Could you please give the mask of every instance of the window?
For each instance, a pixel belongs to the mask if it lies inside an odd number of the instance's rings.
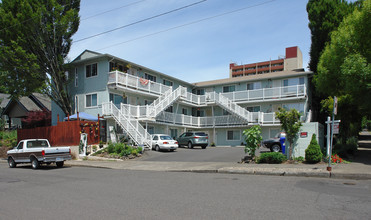
[[[236,91],[235,90],[235,86],[233,85],[229,86],[224,86],[223,89],[223,93],[232,92]]]
[[[302,78],[292,78],[283,80],[283,86],[288,86],[303,85],[304,83],[304,77],[300,77]]]
[[[158,140],[158,136],[156,136],[158,135],[154,136],[153,140]]]
[[[154,133],[154,127],[152,126],[147,126],[149,127],[144,126],[144,127],[147,131],[149,134],[153,135]]]
[[[223,109],[223,115],[231,115],[230,112],[226,111],[228,110]]]
[[[86,107],[93,107],[97,106],[97,94],[89,94],[91,95],[86,95]]]
[[[165,79],[163,80],[163,84],[169,86],[173,86],[173,82],[170,81]]]
[[[251,83],[247,84],[247,90],[252,90],[261,89],[261,82],[253,82],[255,83]]]
[[[238,130],[231,130],[227,131],[227,140],[229,141],[236,140],[240,140],[240,131]]]
[[[144,104],[147,105],[151,105],[153,102],[153,100],[144,100]]]
[[[182,110],[182,114],[187,115],[187,113],[188,113],[186,108],[183,108]]]
[[[91,77],[96,76],[98,75],[97,68],[97,63],[93,63],[95,64],[86,65],[86,78],[87,78]]]
[[[292,103],[288,104],[283,104],[283,108],[287,110],[293,109],[293,108],[299,111],[299,113],[304,113],[304,103]]]
[[[246,110],[250,112],[259,112],[260,110],[260,106],[248,106],[250,107],[246,107]]]
[[[123,98],[124,97],[116,94],[109,93],[111,94],[108,95],[110,95],[109,99],[110,103],[112,100],[113,104],[115,104],[119,109],[121,104],[121,103],[126,104],[127,104],[127,97]]]
[[[171,137],[173,137],[175,140],[177,136],[178,138],[178,130],[176,129],[170,129]]]
[[[78,75],[77,68],[75,68],[75,79],[74,77],[75,83],[75,87],[78,87]]]
[[[173,106],[169,106],[165,111],[165,112],[169,112],[172,113],[173,111]]]
[[[280,129],[278,128],[271,128],[270,131],[270,138],[274,138],[276,134],[280,132]]]
[[[145,79],[147,79],[151,81],[156,82],[156,76],[155,76],[145,73]]]
[[[23,149],[24,142],[23,141],[19,143],[17,147],[18,150]]]
[[[194,94],[199,95],[205,95],[205,90],[203,89],[196,89],[195,91],[194,89]]]

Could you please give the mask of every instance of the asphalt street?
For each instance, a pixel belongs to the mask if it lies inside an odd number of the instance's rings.
[[[38,170],[32,170],[29,165],[21,165],[14,169],[8,168],[7,163],[0,163],[0,219],[151,219],[324,219],[368,219],[371,215],[371,180],[348,180],[316,178],[242,175],[231,174],[137,171],[83,167],[66,167],[58,169],[54,166],[44,166]]]

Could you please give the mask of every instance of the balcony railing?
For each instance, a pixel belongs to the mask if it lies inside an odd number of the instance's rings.
[[[207,117],[196,117],[187,115],[171,113],[167,112],[162,112],[156,117],[156,121],[169,124],[174,124],[183,126],[202,127],[214,127],[237,126],[246,126],[250,124],[254,124],[256,123],[268,125],[279,125],[280,121],[275,118],[275,113],[270,113],[256,112],[253,114],[251,114],[253,120],[249,123],[239,117],[232,115],[221,116]]]
[[[155,82],[142,78],[135,76],[130,75],[126,73],[123,73],[119,71],[111,71],[113,72],[109,72],[109,75],[108,84],[112,85],[113,84],[117,86],[120,86],[128,88],[135,90],[151,93],[158,95],[160,95],[166,92],[167,91],[171,91],[172,87],[171,86],[167,86],[160,83]]]
[[[287,98],[296,98],[305,97],[306,95],[306,89],[305,85],[296,85],[294,86],[288,86],[282,87],[268,88],[253,90],[239,91],[226,93],[222,93],[223,95],[233,101],[237,102],[241,102],[245,101],[247,102],[252,101],[271,100],[275,100]]]

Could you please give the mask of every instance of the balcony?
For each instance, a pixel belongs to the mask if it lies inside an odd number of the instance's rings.
[[[271,101],[275,101],[293,99],[306,98],[306,89],[305,85],[296,85],[294,86],[279,87],[271,88],[267,88],[254,90],[236,91],[237,92],[222,93],[222,95],[226,97],[235,102],[250,102]]]
[[[111,86],[125,90],[138,92],[145,93],[157,96],[161,95],[166,92],[172,90],[172,86],[167,86],[160,83],[155,82],[142,78],[118,71],[111,71],[113,72],[109,72],[108,85]]]

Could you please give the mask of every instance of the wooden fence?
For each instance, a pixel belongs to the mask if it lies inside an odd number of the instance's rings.
[[[99,132],[99,122],[83,121],[78,120],[74,121],[70,121],[58,122],[56,126],[39,127],[30,129],[18,129],[17,134],[18,142],[23,139],[48,139],[52,146],[74,146],[79,145],[80,141],[80,135],[82,131],[88,134],[88,145],[98,144],[100,135]]]

